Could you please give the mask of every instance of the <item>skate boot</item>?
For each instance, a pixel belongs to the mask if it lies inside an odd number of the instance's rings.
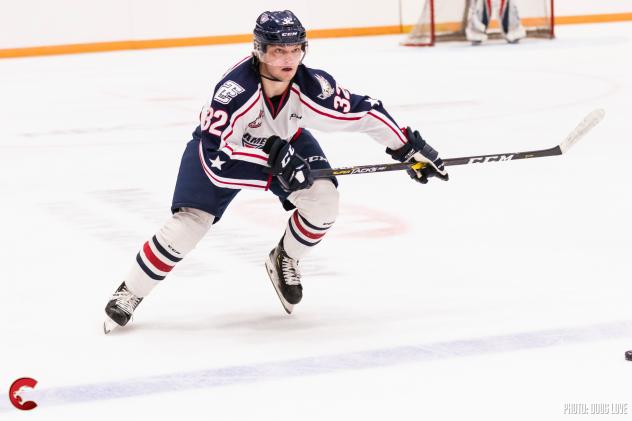
[[[110,332],[115,328],[121,326],[125,326],[131,318],[134,311],[143,298],[135,296],[131,291],[129,291],[124,281],[115,292],[105,307],[105,311],[107,316],[104,325],[104,333],[106,334]]]
[[[281,240],[276,248],[271,251],[265,264],[269,277],[286,312],[291,315],[294,305],[299,303],[302,298],[302,293],[301,276],[298,267],[298,261],[289,257],[284,250]]]

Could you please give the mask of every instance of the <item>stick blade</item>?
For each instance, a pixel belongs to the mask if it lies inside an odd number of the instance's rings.
[[[587,115],[559,146],[561,150],[562,154],[565,153],[587,133],[599,123],[602,121],[605,116],[605,109],[596,109]]]

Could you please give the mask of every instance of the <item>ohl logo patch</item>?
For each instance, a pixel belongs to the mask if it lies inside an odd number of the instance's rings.
[[[14,381],[9,390],[9,398],[11,402],[17,409],[24,410],[31,410],[37,407],[36,403],[32,401],[24,401],[22,394],[29,389],[33,389],[37,384],[36,380],[32,378],[28,378],[20,378]]]

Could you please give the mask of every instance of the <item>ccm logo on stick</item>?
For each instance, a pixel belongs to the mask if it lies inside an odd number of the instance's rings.
[[[498,155],[494,156],[478,157],[470,158],[468,163],[472,164],[473,163],[481,163],[492,162],[507,161],[512,160],[514,156],[513,154],[509,155]]]

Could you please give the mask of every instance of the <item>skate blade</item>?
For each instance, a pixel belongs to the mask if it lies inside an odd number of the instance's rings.
[[[291,314],[293,310],[294,305],[288,302],[283,296],[280,290],[280,288],[275,279],[275,275],[274,266],[272,262],[268,259],[265,264],[267,272],[272,284],[283,307],[287,314]]]
[[[106,319],[103,324],[103,329],[105,334],[107,334],[109,333],[116,328],[120,326],[114,321],[108,317],[106,317]]]

